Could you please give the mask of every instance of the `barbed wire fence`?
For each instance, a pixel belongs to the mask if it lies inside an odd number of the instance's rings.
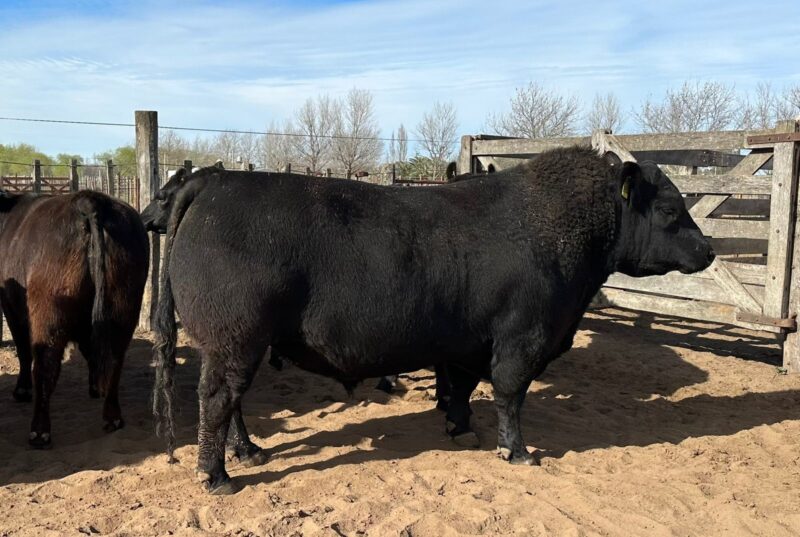
[[[117,196],[135,207],[139,206],[138,192],[139,179],[130,168],[135,168],[135,163],[94,162],[46,162],[41,160],[37,162],[21,162],[10,160],[0,160],[0,187],[15,191],[36,191],[35,181],[37,176],[41,177],[39,188],[44,187],[44,191],[62,192],[71,179],[70,174],[77,175],[77,187],[102,191]],[[431,177],[426,173],[418,173],[413,176],[404,175],[390,164],[380,164],[368,170],[363,169],[347,170],[343,167],[327,166],[322,170],[312,170],[301,165],[294,167],[290,164],[272,168],[262,165],[258,166],[244,158],[231,159],[227,162],[212,155],[206,155],[193,161],[193,166],[202,167],[212,165],[221,160],[225,168],[273,172],[287,172],[328,177],[347,177],[349,170],[352,179],[391,185],[395,180],[404,183],[439,183],[443,178]],[[395,142],[395,138],[385,137],[353,136],[338,134],[313,134],[298,132],[284,132],[269,130],[251,130],[159,125],[159,131],[168,131],[292,138],[313,137],[320,139],[341,140]],[[0,121],[85,126],[135,128],[135,123],[1,116]],[[162,183],[174,171],[184,166],[184,163],[159,161],[158,168]],[[27,174],[9,173],[9,166],[28,170]],[[423,143],[423,138],[407,138],[406,142]],[[460,140],[441,140],[441,142],[457,145]]]

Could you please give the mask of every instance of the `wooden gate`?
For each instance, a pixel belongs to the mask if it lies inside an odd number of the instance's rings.
[[[796,224],[798,209],[798,160],[800,156],[800,126],[797,121],[781,122],[774,131],[750,133],[739,131],[653,135],[613,135],[608,132],[597,132],[591,137],[523,140],[491,136],[463,137],[459,164],[461,173],[503,169],[549,148],[580,143],[593,145],[598,151],[613,150],[624,160],[652,160],[661,165],[678,168],[668,170],[670,177],[685,197],[690,212],[703,232],[710,240],[718,257],[708,270],[692,275],[673,273],[663,276],[636,278],[614,273],[596,297],[596,304],[739,326],[784,337],[784,365],[794,371],[800,371],[800,348],[798,344],[795,319],[800,305],[800,230]]]

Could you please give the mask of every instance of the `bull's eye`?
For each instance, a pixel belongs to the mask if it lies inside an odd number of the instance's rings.
[[[668,218],[673,219],[677,217],[677,212],[674,208],[666,206],[660,206],[659,208],[658,206],[658,211],[664,216]]]

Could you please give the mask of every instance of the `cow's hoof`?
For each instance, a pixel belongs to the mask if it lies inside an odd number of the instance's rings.
[[[388,394],[392,394],[394,390],[394,385],[391,381],[384,377],[381,377],[375,388]]]
[[[39,433],[31,431],[29,435],[29,446],[33,449],[38,449],[43,450],[50,449],[52,445],[50,433]]]
[[[20,402],[32,402],[33,398],[32,390],[27,388],[16,388],[12,394],[15,401]]]
[[[258,450],[250,454],[243,457],[239,457],[239,463],[241,467],[248,468],[262,465],[268,462],[269,456],[266,450],[262,449],[258,449]]]
[[[106,421],[102,429],[107,433],[111,433],[123,428],[125,424],[123,418],[119,418],[114,420]]]

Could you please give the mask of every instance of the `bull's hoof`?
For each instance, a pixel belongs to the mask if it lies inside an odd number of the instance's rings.
[[[123,428],[125,424],[123,418],[118,418],[118,419],[106,421],[104,424],[103,429],[106,433],[111,433]]]
[[[232,481],[228,475],[223,472],[223,476],[216,479],[212,478],[211,474],[198,470],[196,470],[196,479],[202,484],[206,491],[213,495],[226,495],[235,494],[239,489]]]
[[[508,448],[498,446],[497,453],[499,457],[513,465],[521,465],[532,466],[537,465],[536,459],[526,450],[522,453],[516,454],[512,453],[512,450]]]
[[[52,447],[51,437],[50,433],[39,433],[31,431],[29,435],[29,446],[33,449],[46,450]]]
[[[241,467],[248,468],[262,465],[267,463],[269,459],[269,455],[266,450],[262,449],[258,449],[258,450],[250,454],[243,457],[239,457],[239,463]]]
[[[446,421],[446,431],[456,445],[469,449],[475,449],[480,447],[480,442],[476,433],[467,426],[459,426],[450,421]]]
[[[468,449],[476,449],[480,447],[480,441],[477,435],[474,431],[468,431],[455,436],[451,436],[453,442],[460,447]]]
[[[236,494],[241,489],[236,485],[234,484],[232,480],[229,480],[217,486],[213,487],[208,486],[206,487],[208,492],[213,495],[229,495]]]
[[[16,388],[12,393],[13,397],[16,402],[31,402],[33,399],[32,389],[28,388]]]

